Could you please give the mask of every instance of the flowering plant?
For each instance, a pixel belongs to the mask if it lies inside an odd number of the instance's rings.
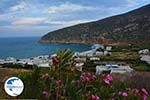
[[[29,87],[31,88],[26,88],[24,93],[19,97],[21,98],[30,98],[35,97],[36,99],[51,100],[79,100],[130,100],[150,100],[149,92],[147,88],[130,88],[131,84],[127,82],[116,81],[114,76],[111,75],[113,74],[94,75],[96,73],[87,71],[83,72],[67,70],[70,69],[70,65],[72,68],[72,58],[73,54],[74,53],[69,50],[66,50],[62,51],[57,51],[57,55],[53,59],[52,57],[53,62],[53,66],[57,69],[53,71],[54,70],[49,70],[40,68],[36,68],[36,70],[33,70],[32,74],[27,75],[23,75],[22,79],[25,83],[27,86],[25,87]]]

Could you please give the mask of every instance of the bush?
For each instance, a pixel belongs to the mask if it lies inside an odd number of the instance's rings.
[[[22,95],[21,95],[17,98],[32,99],[53,100],[88,100],[86,99],[95,100],[100,100],[98,99],[107,100],[140,100],[145,98],[149,99],[149,94],[145,88],[132,88],[130,87],[132,83],[117,81],[113,81],[113,77],[109,74],[97,75],[95,75],[95,73],[87,71],[81,73],[81,72],[69,70],[73,67],[72,61],[72,57],[73,53],[68,50],[64,50],[66,51],[58,51],[56,56],[53,59],[53,68],[49,69],[35,68],[33,69],[32,73],[28,74],[22,74],[19,76],[23,81],[25,85],[25,89]]]

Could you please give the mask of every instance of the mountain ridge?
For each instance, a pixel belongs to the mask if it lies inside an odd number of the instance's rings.
[[[95,44],[93,43],[108,44],[119,44],[117,45],[124,44],[150,44],[150,12],[149,14],[150,8],[150,4],[147,5],[137,9],[118,15],[109,17],[96,21],[79,24],[71,26],[57,30],[50,32],[43,36],[40,41],[42,43],[86,43]]]

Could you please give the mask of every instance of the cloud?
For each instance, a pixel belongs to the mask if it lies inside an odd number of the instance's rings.
[[[20,30],[24,31],[27,30],[32,30],[32,31],[34,30],[39,31],[37,30],[42,31],[40,30],[44,31],[44,30],[48,32],[49,31],[51,31],[66,27],[77,24],[82,23],[90,22],[91,21],[95,21],[93,20],[88,19],[80,20],[76,19],[72,20],[50,20],[43,18],[20,18],[22,19],[18,19],[16,20],[12,23],[8,25],[4,25],[0,27],[0,29],[15,30],[21,31]]]
[[[95,20],[85,19],[80,20],[76,19],[72,20],[51,20],[44,18],[22,18],[18,19],[11,23],[12,24],[7,26],[6,24],[5,28],[11,28],[24,29],[22,28],[26,29],[30,27],[39,28],[52,27],[50,26],[59,27],[64,27],[74,25],[88,22],[92,21],[96,21]]]
[[[7,17],[5,14],[1,14],[0,16],[0,20],[6,20],[6,16]]]
[[[20,3],[9,8],[10,12],[22,11],[23,10],[26,8],[27,8],[27,4],[24,2],[20,2]]]
[[[42,34],[43,33],[47,31],[51,31],[73,25],[98,20],[114,15],[120,14],[142,6],[148,3],[150,3],[149,0],[108,0],[110,1],[104,0],[91,0],[93,1],[87,0],[73,0],[63,1],[65,2],[58,0],[14,0],[12,3],[11,0],[2,0],[0,4],[0,34],[3,33],[7,32],[8,30],[11,31],[10,34],[14,34],[16,32],[20,33],[26,31],[27,29],[29,33],[32,32],[36,33],[38,32]]]
[[[77,11],[82,11],[95,10],[96,8],[91,6],[87,6],[76,4],[71,3],[67,2],[60,5],[54,6],[49,7],[47,11],[48,12],[52,14],[61,13],[67,13]]]
[[[11,20],[13,19],[13,16],[10,14],[0,14],[0,20],[8,20],[6,21]]]
[[[133,7],[137,6],[138,8],[139,5],[143,5],[144,4],[145,5],[150,3],[150,1],[148,0],[126,0],[126,4],[123,6],[129,7]],[[140,2],[140,3],[139,4],[139,2]]]
[[[42,29],[46,29],[50,27],[46,26],[38,26],[34,25],[36,26],[31,25],[25,26],[27,25],[7,25],[0,27],[2,28],[9,29],[22,30],[34,30],[32,29],[36,30],[35,29],[41,30]]]
[[[13,22],[12,21],[12,25],[35,25],[41,23],[45,21],[45,18],[21,18],[19,19],[18,19]]]
[[[75,19],[77,20],[64,21],[66,20],[55,20],[51,21],[47,21],[45,22],[49,24],[60,25],[67,26],[79,24],[89,22],[94,21],[96,20],[91,20],[85,19],[81,20]]]

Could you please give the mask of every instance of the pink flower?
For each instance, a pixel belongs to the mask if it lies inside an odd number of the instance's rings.
[[[82,82],[86,81],[85,77],[82,75],[81,74],[80,79]]]
[[[110,83],[110,80],[106,79],[103,79],[103,80],[106,85],[110,85],[111,81]]]
[[[131,91],[132,93],[137,94],[139,93],[139,89],[133,88]]]
[[[118,95],[121,95],[123,93],[120,91],[119,90]]]
[[[62,83],[62,81],[60,80],[56,80],[55,82],[57,86],[60,86]]]
[[[142,100],[148,100],[146,95],[143,95],[142,98]]]
[[[99,97],[95,95],[93,95],[88,99],[91,100],[99,100]]]
[[[52,60],[53,64],[59,64],[60,62],[60,57],[56,56],[52,57]]]
[[[119,96],[126,97],[128,96],[128,93],[126,92],[119,91],[118,94]]]
[[[144,88],[142,88],[141,91],[142,94],[148,96],[149,95],[146,89]]]
[[[143,87],[140,91],[140,92],[142,99],[143,100],[147,100],[148,95],[149,95],[146,89],[144,88]]]
[[[87,74],[85,75],[89,76],[93,75],[89,72],[83,74]]]
[[[93,74],[89,72],[86,72],[82,73],[80,77],[80,81],[85,82],[91,82],[96,80],[96,76]]]
[[[44,79],[48,79],[49,78],[49,74],[47,73],[43,75],[42,78]]]
[[[108,100],[115,100],[114,97],[112,97]]]
[[[97,77],[94,75],[92,75],[92,79],[95,80],[96,80]]]
[[[45,98],[47,98],[49,94],[47,91],[43,91],[42,94]]]
[[[109,74],[105,74],[104,73],[103,78],[107,79],[111,81],[113,80],[112,76]]]
[[[89,82],[90,81],[89,77],[85,77],[86,81]]]
[[[103,77],[103,81],[106,85],[110,85],[113,79],[111,75],[109,74],[104,74]]]
[[[128,93],[127,92],[123,92],[122,95],[123,97],[127,97],[128,95]]]

